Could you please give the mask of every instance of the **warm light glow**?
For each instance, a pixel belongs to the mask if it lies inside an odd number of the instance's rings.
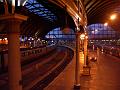
[[[4,38],[4,40],[7,40],[7,38]]]
[[[88,39],[88,36],[85,36],[86,39]]]
[[[84,56],[83,52],[78,53],[80,54],[80,58],[79,62],[82,66],[84,63]]]
[[[0,39],[0,44],[8,44],[8,42],[7,38],[3,38],[5,39]]]
[[[81,34],[80,37],[82,39],[86,38],[85,37],[85,34]]]
[[[111,21],[112,20],[116,19],[116,14],[114,14],[110,16]]]
[[[108,26],[108,23],[104,23],[104,26]]]
[[[12,0],[12,6],[15,6],[15,0]]]

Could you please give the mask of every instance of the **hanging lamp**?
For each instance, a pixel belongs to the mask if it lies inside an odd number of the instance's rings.
[[[71,30],[68,24],[68,19],[67,10],[67,6],[65,6],[65,12],[66,10],[65,15],[65,25],[63,29],[62,30],[63,33],[65,34],[69,34]]]

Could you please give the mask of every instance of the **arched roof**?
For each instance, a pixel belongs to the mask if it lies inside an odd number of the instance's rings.
[[[87,15],[88,20],[88,24],[98,23],[102,23],[109,22],[110,25],[113,25],[111,26],[117,30],[119,29],[120,17],[119,19],[120,15],[120,0],[82,0],[84,4]],[[113,21],[115,22],[109,20],[110,15],[116,13],[117,15],[117,20]]]
[[[21,26],[21,34],[23,35],[27,35],[41,37],[45,36],[49,31],[57,27],[64,27],[66,24],[66,15],[67,17],[68,22],[67,24],[72,28],[76,27],[75,26],[74,22],[72,18],[66,11],[65,7],[59,7],[61,6],[57,5],[57,0],[28,0],[28,1],[24,7],[16,7],[16,11],[17,13],[21,13],[25,15],[29,16],[29,17],[27,21],[22,23]],[[82,0],[83,4],[83,5],[85,8],[86,13],[88,21],[88,26],[89,24],[98,23],[103,23],[107,21],[109,21],[109,16],[113,13],[117,13],[119,18],[120,6],[120,0]],[[119,29],[119,25],[120,21],[118,18],[114,23],[112,22],[108,22],[113,25],[111,26],[113,27],[117,30]],[[0,4],[0,14],[4,13],[3,3],[1,1]],[[4,30],[4,25],[0,24],[0,31],[1,33],[5,33]],[[70,0],[59,0],[62,2],[66,1],[66,2]],[[72,2],[76,2],[78,0],[75,0]],[[56,4],[54,3],[53,5],[53,1],[56,2]]]
[[[27,1],[24,7],[16,7],[16,11],[14,12],[28,16],[28,20],[23,22],[21,25],[21,33],[22,35],[31,36],[43,37],[51,30],[57,27],[61,27],[61,28],[65,26],[66,24],[66,17],[67,19],[67,25],[71,27],[72,28],[76,27],[75,26],[74,22],[73,20],[67,12],[66,12],[65,8],[66,7],[62,8],[52,3],[47,0],[27,0]],[[5,26],[2,24],[0,24],[0,32],[4,34],[7,33],[2,31],[5,31],[4,28]],[[4,12],[3,2],[0,2],[1,5],[0,8],[1,6],[0,10],[1,8],[0,14],[3,14]],[[10,5],[9,6],[10,8]]]

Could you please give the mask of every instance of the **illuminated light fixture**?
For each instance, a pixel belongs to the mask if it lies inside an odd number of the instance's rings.
[[[95,28],[95,32],[98,32],[97,28],[96,30]]]
[[[4,40],[7,40],[7,38],[4,38]]]
[[[65,34],[69,34],[71,30],[68,23],[68,17],[67,13],[66,11],[65,13],[65,25],[63,29],[62,30],[63,33]],[[65,7],[65,10],[67,11],[67,7]]]
[[[84,40],[83,39],[85,38],[85,34],[81,34],[80,37],[80,39]]]
[[[104,23],[104,26],[108,26],[108,23]]]
[[[66,27],[61,31],[65,34],[69,34],[71,30],[68,26],[64,26]]]
[[[24,40],[25,39],[20,40],[23,42]]]
[[[88,39],[88,36],[85,36],[86,39]]]
[[[111,21],[112,20],[116,19],[116,14],[114,14],[110,16]]]
[[[96,29],[90,32],[93,34],[97,34],[99,32],[98,29]]]
[[[30,37],[28,40],[30,41]]]
[[[34,38],[31,39],[34,40]]]

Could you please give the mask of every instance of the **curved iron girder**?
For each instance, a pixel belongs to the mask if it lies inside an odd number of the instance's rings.
[[[113,4],[111,8],[111,4],[108,4],[108,5],[101,9],[100,10],[99,12],[96,12],[96,15],[94,12],[95,15],[103,17],[107,17],[106,16],[109,17],[111,13],[115,11],[114,10],[117,5],[115,4],[114,6]],[[104,12],[104,16],[103,14]],[[107,16],[108,14],[109,16]],[[105,18],[107,19],[109,18]],[[109,8],[108,9],[108,7],[109,7]]]
[[[91,7],[87,12],[88,15],[93,15],[91,13],[95,12],[94,13],[97,11],[98,7],[99,8],[104,5],[104,4],[108,2],[109,1],[104,0],[106,1],[101,1],[103,0],[100,1]]]
[[[105,3],[104,5],[98,6],[100,7],[96,9],[98,10],[95,10],[89,14],[91,15],[97,17],[95,16],[103,16],[104,13],[104,17],[108,11],[109,12],[115,8],[113,4],[113,2],[107,2],[109,3]],[[112,3],[112,8],[111,6]],[[101,14],[102,14],[103,15],[101,15]]]
[[[99,0],[95,0],[93,1],[92,1],[85,7],[87,12],[88,11],[90,11],[88,10],[93,8],[91,7],[93,7],[100,2],[101,2],[101,0],[97,1]]]
[[[84,0],[84,3],[85,7],[93,0]]]
[[[82,18],[81,19],[80,22],[83,26],[85,23],[83,22],[88,22],[84,20],[87,20],[83,18],[86,18],[83,16],[87,15],[83,13],[85,13],[84,10],[85,12],[84,7],[81,1],[81,0],[80,1],[80,6],[82,10],[82,12],[78,14],[78,9],[74,1],[72,0],[49,0],[50,2],[57,3],[62,3],[59,5],[64,5],[62,7],[68,6],[67,7],[67,11],[69,14],[73,19],[76,25],[77,20],[78,22],[78,17]]]

